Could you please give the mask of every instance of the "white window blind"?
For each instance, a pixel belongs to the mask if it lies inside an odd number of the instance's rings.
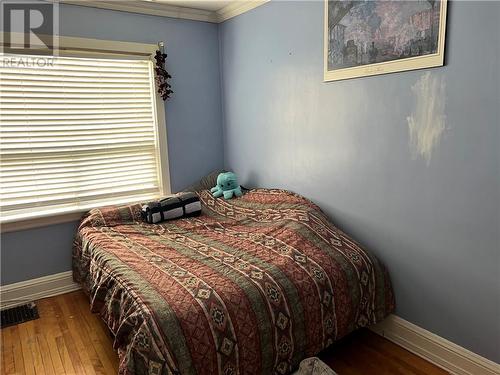
[[[0,67],[0,213],[2,222],[82,210],[97,206],[144,200],[161,195],[161,181],[158,159],[158,138],[156,124],[155,93],[152,64],[149,60],[58,57],[53,59],[53,66],[44,67],[16,64]],[[15,59],[24,58],[16,54]]]

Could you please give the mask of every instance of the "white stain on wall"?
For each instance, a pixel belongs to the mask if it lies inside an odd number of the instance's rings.
[[[420,157],[424,159],[429,165],[433,151],[438,144],[445,129],[446,123],[445,107],[446,103],[444,79],[431,74],[431,72],[426,72],[420,78],[412,87],[412,91],[414,95],[415,101],[414,111],[407,118],[409,130],[409,140],[410,150],[414,159]]]

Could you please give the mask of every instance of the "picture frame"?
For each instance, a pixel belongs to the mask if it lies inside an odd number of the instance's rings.
[[[325,0],[324,4],[324,82],[333,81],[442,66],[444,62],[447,4],[447,0],[392,1],[382,0],[353,1],[341,0]]]

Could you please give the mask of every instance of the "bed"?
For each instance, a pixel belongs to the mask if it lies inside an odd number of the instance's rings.
[[[148,225],[140,219],[140,204],[92,209],[81,221],[75,240],[73,255],[74,278],[89,296],[92,311],[100,314],[114,336],[114,346],[120,358],[120,375],[164,374],[286,374],[296,369],[302,359],[315,355],[335,341],[358,328],[368,326],[383,320],[394,308],[394,299],[389,277],[383,265],[372,255],[332,224],[318,206],[301,196],[285,190],[267,189],[253,189],[240,198],[229,200],[213,197],[207,190],[199,192],[203,213],[198,217]]]

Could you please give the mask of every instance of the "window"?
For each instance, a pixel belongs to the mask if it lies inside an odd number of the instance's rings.
[[[157,114],[153,66],[148,56],[97,57],[87,52],[84,57],[66,56],[52,58],[47,67],[15,62],[20,60],[33,61],[33,56],[12,55],[11,64],[0,66],[0,200],[1,222],[5,223],[72,212],[80,212],[96,206],[146,200],[170,192],[165,169],[165,132],[162,107]]]

